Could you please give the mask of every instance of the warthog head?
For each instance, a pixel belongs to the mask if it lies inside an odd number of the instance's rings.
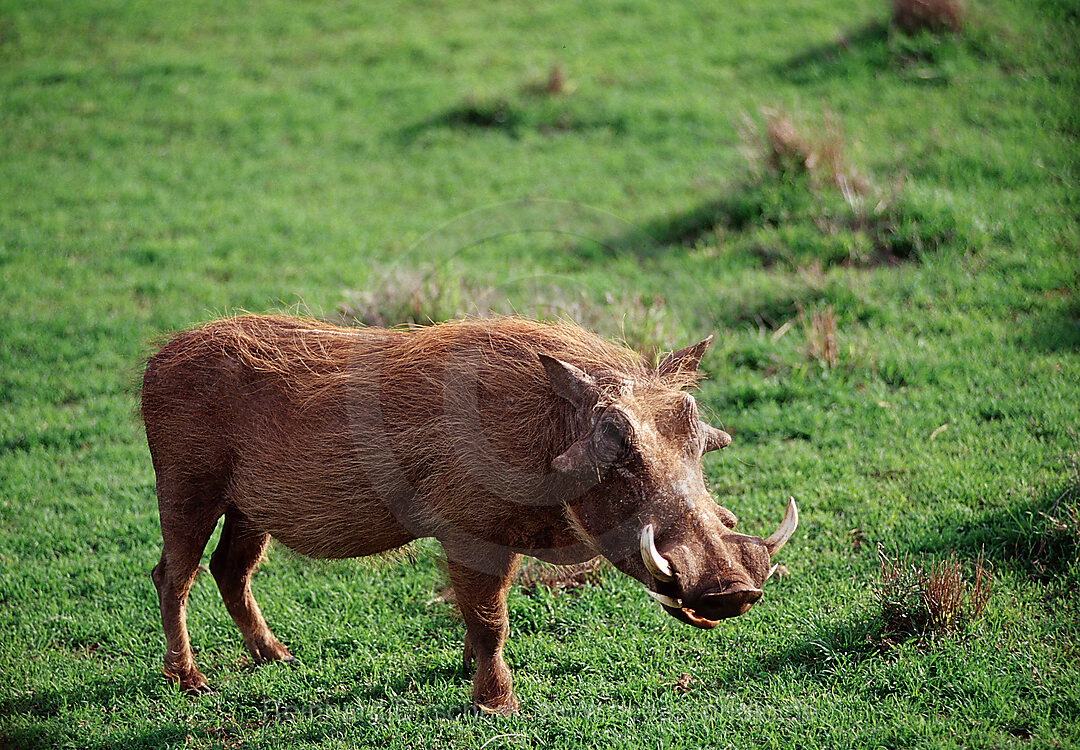
[[[695,399],[680,386],[693,382],[699,362],[712,338],[668,355],[651,378],[632,379],[606,372],[588,373],[564,361],[540,355],[555,392],[574,407],[574,443],[552,461],[552,468],[576,489],[567,507],[569,518],[581,537],[625,573],[639,580],[670,615],[700,628],[716,627],[719,620],[744,614],[761,598],[763,585],[775,570],[770,560],[793,534],[799,518],[795,502],[790,498],[783,521],[774,533],[765,539],[733,531],[738,520],[732,512],[716,504],[706,488],[701,467],[702,454],[729,446],[730,435],[701,421]]]

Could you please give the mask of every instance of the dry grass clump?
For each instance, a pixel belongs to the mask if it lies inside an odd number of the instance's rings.
[[[823,116],[823,124],[817,137],[812,136],[810,127],[782,110],[766,108],[762,110],[765,119],[768,148],[766,155],[769,164],[776,172],[803,172],[814,177],[823,178],[843,195],[850,204],[858,196],[865,196],[870,192],[871,184],[852,167],[845,155],[843,131],[834,115],[826,109]]]
[[[528,557],[518,570],[517,582],[525,592],[531,592],[538,588],[548,589],[554,596],[563,591],[579,589],[591,585],[601,585],[600,571],[605,559],[598,557],[586,562],[565,566],[553,565]]]
[[[918,220],[908,216],[901,194],[907,175],[900,174],[885,187],[878,186],[852,165],[839,120],[826,108],[819,124],[777,109],[763,108],[764,134],[750,117],[744,117],[740,132],[743,154],[748,160],[754,181],[747,189],[764,193],[763,213],[773,214],[769,219],[778,224],[809,220],[824,236],[846,236],[851,248],[845,263],[858,265],[896,263],[924,249],[924,245],[934,246],[946,237],[932,222],[920,230]],[[778,212],[776,202],[784,205]]]
[[[521,315],[547,321],[570,321],[608,338],[617,340],[651,359],[682,344],[676,318],[663,297],[643,295],[639,292],[614,294],[608,291],[599,297],[582,288],[570,289],[551,283],[520,284],[514,288],[500,288],[464,278],[442,278],[431,270],[396,269],[368,290],[349,291],[337,311],[343,323],[385,327],[413,327],[466,317],[483,318],[506,315]]]
[[[516,582],[525,593],[531,593],[540,588],[547,589],[554,597],[563,592],[578,590],[592,585],[602,585],[600,570],[605,564],[605,559],[598,557],[583,563],[563,566],[550,564],[531,558],[526,558],[517,571]],[[456,595],[453,588],[448,581],[448,574],[444,569],[445,584],[432,595],[428,605],[456,605]],[[453,612],[459,614],[455,606]]]
[[[828,304],[822,309],[812,310],[808,316],[800,304],[798,309],[799,317],[803,327],[806,344],[806,355],[809,360],[816,361],[827,369],[835,368],[839,362],[838,354],[836,321],[832,305]]]
[[[346,299],[339,307],[339,313],[347,322],[382,327],[414,327],[466,316],[491,317],[499,303],[499,296],[493,287],[474,283],[461,278],[446,282],[430,271],[398,268],[389,273],[370,289],[346,292]]]
[[[630,293],[624,292],[616,296],[605,292],[602,305],[594,302],[585,294],[579,295],[579,306],[570,314],[570,319],[586,328],[623,342],[630,348],[644,355],[647,361],[657,362],[661,354],[687,344],[680,337],[676,316],[663,297],[658,295],[644,296],[638,292]]]
[[[912,34],[925,30],[936,32],[950,31],[961,32],[966,14],[966,8],[963,0],[893,0],[893,24],[905,33]]]
[[[876,591],[881,610],[883,637],[888,640],[908,636],[955,632],[967,623],[977,620],[983,613],[991,592],[990,576],[981,553],[973,565],[973,575],[969,578],[961,561],[954,553],[930,566],[912,564],[905,556],[892,560],[878,544],[879,576]]]
[[[522,88],[525,93],[537,96],[543,96],[556,97],[573,93],[576,87],[575,83],[569,79],[566,69],[560,63],[552,63],[545,77],[539,77],[526,83]]]

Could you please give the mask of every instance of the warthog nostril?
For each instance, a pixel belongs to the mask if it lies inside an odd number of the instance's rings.
[[[746,585],[737,585],[724,589],[705,593],[695,602],[691,606],[702,615],[711,619],[722,619],[743,614],[751,608],[761,597],[763,593],[761,589]]]

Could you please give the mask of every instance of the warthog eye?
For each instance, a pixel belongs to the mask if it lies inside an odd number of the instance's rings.
[[[604,462],[613,462],[625,455],[629,440],[627,426],[614,419],[605,419],[598,424],[596,431],[596,445],[599,456]]]

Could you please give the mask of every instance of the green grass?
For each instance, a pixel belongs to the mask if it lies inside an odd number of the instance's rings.
[[[962,35],[905,37],[887,28],[887,2],[552,3],[530,12],[505,4],[0,2],[0,747],[439,746],[1056,747],[1080,746],[1080,576],[1075,519],[1080,457],[1079,17],[1071,2],[973,2]],[[149,571],[160,553],[151,463],[133,405],[140,360],[156,337],[227,311],[299,308],[330,317],[366,289],[392,307],[396,280],[410,275],[438,280],[437,317],[468,309],[472,289],[526,314],[573,314],[644,347],[672,348],[717,332],[699,399],[736,438],[733,446],[705,463],[714,494],[756,534],[777,523],[788,493],[799,499],[803,523],[782,556],[790,571],[750,614],[703,633],[664,616],[634,583],[607,569],[602,584],[562,595],[512,592],[509,656],[524,714],[507,720],[466,714],[470,683],[459,674],[462,625],[428,598],[442,584],[433,543],[419,543],[414,559],[316,565],[276,548],[254,583],[270,624],[303,664],[252,669],[210,577],[198,578],[188,611],[196,655],[218,693],[192,702],[159,675],[164,645]],[[984,550],[995,576],[986,615],[954,634],[882,644],[874,594],[877,542],[896,555],[973,560]],[[842,129],[844,157],[890,205],[868,232],[837,191],[811,175],[746,164],[743,116],[763,130],[763,106],[795,113],[814,135],[828,110]],[[800,315],[831,306],[836,316],[837,367],[809,358]],[[573,84],[557,97],[536,91],[556,63]],[[866,250],[884,235],[899,263],[879,263]]]

